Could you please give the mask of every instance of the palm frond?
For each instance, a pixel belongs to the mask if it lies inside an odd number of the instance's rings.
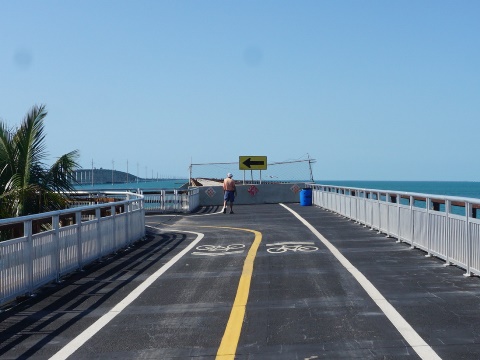
[[[40,106],[34,106],[26,116],[23,121],[20,127],[15,134],[13,140],[18,151],[17,166],[17,171],[23,178],[23,186],[26,186],[29,182],[32,167],[42,167],[43,163],[42,162],[47,155],[45,150],[46,148],[44,130],[43,120],[47,114],[44,104]]]
[[[13,143],[13,138],[12,131],[9,130],[4,123],[0,123],[0,189],[4,190],[3,189],[5,185],[11,177],[15,172],[15,167],[16,151],[15,147]]]
[[[33,106],[26,116],[18,129],[9,130],[4,123],[0,123],[0,217],[17,216],[64,208],[68,204],[69,198],[65,193],[73,190],[73,170],[78,167],[77,161],[79,154],[78,150],[62,155],[48,170],[43,162],[47,155],[46,151],[45,134],[43,121],[47,114],[44,106]]]
[[[74,170],[79,167],[77,160],[79,156],[79,150],[75,150],[63,155],[59,158],[57,160],[45,174],[43,185],[47,188],[56,192],[66,192],[74,190],[73,184],[75,181],[73,174]]]

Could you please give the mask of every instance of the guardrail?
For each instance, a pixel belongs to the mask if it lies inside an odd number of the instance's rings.
[[[197,209],[200,205],[200,196],[198,188],[191,188],[187,189],[151,189],[145,190],[137,189],[134,193],[142,194],[144,198],[144,209],[146,213],[190,213]],[[111,193],[111,190],[105,189],[98,189],[94,190],[90,190],[75,193],[77,205],[81,199],[77,195],[82,194],[85,198],[84,204],[92,204],[98,199],[105,198],[107,193]],[[133,191],[131,190],[123,189],[123,192]]]
[[[145,202],[145,210],[147,213],[164,212],[174,212],[189,213],[198,208],[200,200],[199,192],[199,188],[191,188],[187,190],[180,190],[176,189],[172,190],[145,190],[142,192]]]
[[[82,268],[83,266],[132,243],[145,235],[145,217],[144,200],[142,195],[130,193],[108,192],[107,195],[114,198],[115,202],[86,206],[79,206],[71,209],[15,218],[0,220],[0,232],[4,237],[8,235],[10,240],[0,241],[0,305],[5,303],[19,296],[31,294],[37,288],[52,281],[58,281],[61,276]]]
[[[386,235],[394,237],[400,242],[406,242],[413,248],[418,248],[424,250],[428,256],[435,256],[444,260],[447,265],[456,265],[466,270],[467,277],[473,274],[480,275],[480,210],[480,199],[455,197],[427,194],[380,190],[355,188],[327,185],[308,184],[312,189],[312,200],[313,204],[339,214],[356,222]]]

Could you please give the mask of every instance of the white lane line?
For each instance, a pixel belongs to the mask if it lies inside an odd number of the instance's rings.
[[[194,247],[201,241],[205,234],[195,232],[180,230],[176,230],[168,229],[169,232],[174,231],[178,232],[196,234],[197,238],[183,250],[171,259],[171,260],[150,276],[115,306],[80,334],[49,359],[57,360],[58,359],[66,359],[82,346],[85,342],[91,338],[114,318],[145,291],[148,287]]]
[[[422,359],[430,360],[441,359],[436,353],[421,337],[413,328],[398,312],[382,295],[366,277],[345,258],[335,246],[334,246],[320,233],[309,223],[293,210],[283,204],[279,204],[289,211],[303,223],[332,253],[337,259],[354,277],[384,313],[391,322],[397,329],[403,337]]]

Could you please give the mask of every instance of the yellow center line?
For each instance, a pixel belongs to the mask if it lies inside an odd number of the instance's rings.
[[[216,359],[226,360],[227,359],[234,359],[240,336],[248,300],[250,286],[254,262],[262,237],[261,233],[255,230],[230,227],[214,227],[219,228],[245,231],[254,233],[255,237],[244,262],[243,270],[239,282],[236,295],[225,331],[221,343],[217,352]]]

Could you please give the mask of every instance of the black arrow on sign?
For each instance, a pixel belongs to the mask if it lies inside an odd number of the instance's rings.
[[[251,168],[251,166],[259,165],[263,165],[266,163],[263,161],[255,161],[250,159],[252,158],[248,158],[242,163],[249,168]]]

